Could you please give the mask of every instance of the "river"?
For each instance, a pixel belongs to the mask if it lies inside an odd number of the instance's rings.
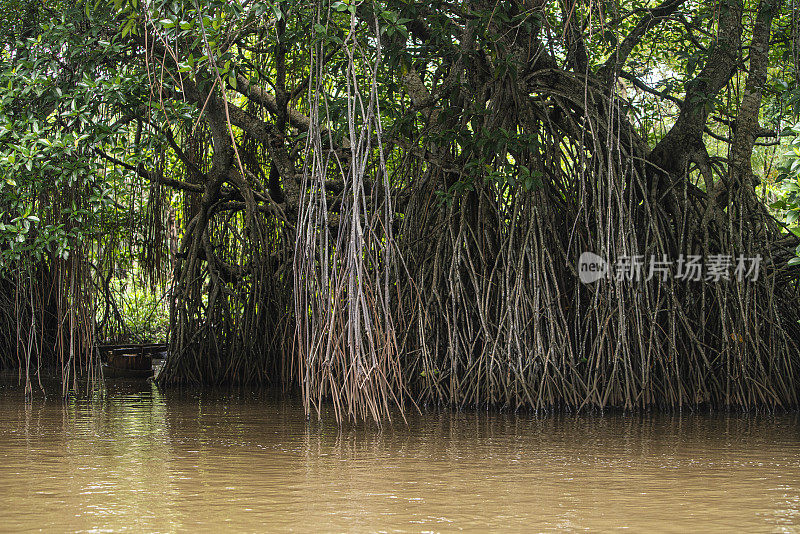
[[[27,403],[20,388],[6,377],[0,384],[0,530],[179,532],[216,531],[221,526],[237,531],[359,532],[538,531],[706,531],[800,532],[800,420],[797,415],[698,414],[666,415],[542,415],[436,411],[397,421],[380,431],[372,425],[348,425],[340,431],[329,417],[307,421],[299,403],[270,394],[244,390],[159,390],[147,383],[111,383],[104,397],[61,399],[56,392],[45,398],[40,391]]]

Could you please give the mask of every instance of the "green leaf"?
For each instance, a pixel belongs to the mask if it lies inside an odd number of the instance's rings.
[[[131,32],[134,27],[134,25],[136,21],[137,20],[133,18],[129,18],[125,24],[122,29],[122,38],[126,37],[129,32]]]

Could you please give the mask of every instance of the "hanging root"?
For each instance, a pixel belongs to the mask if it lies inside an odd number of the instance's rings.
[[[390,416],[392,407],[403,408],[403,382],[390,292],[397,275],[395,242],[393,234],[393,211],[391,195],[378,195],[378,190],[389,191],[389,184],[384,155],[376,81],[380,59],[380,45],[373,60],[363,57],[355,37],[356,17],[352,14],[350,35],[345,43],[348,62],[346,77],[349,152],[340,157],[323,147],[323,132],[317,120],[311,125],[295,250],[295,283],[294,287],[298,374],[306,412],[319,411],[323,398],[331,399],[338,420],[372,418],[377,421]],[[329,167],[338,168],[343,186],[338,198],[339,209],[335,219],[330,215],[326,184]],[[323,64],[313,65],[316,85],[311,94],[313,104],[311,116],[320,118],[320,87],[324,83]],[[371,84],[362,88],[356,75],[360,72],[371,73]],[[319,43],[316,58],[324,57],[323,45]]]
[[[489,87],[492,112],[470,117],[490,133],[505,129],[533,142],[497,153],[476,151],[471,157],[491,164],[472,178],[470,191],[455,193],[451,184],[465,176],[449,177],[447,166],[430,165],[411,191],[399,243],[410,275],[397,281],[403,292],[397,324],[402,324],[404,372],[413,395],[422,402],[462,406],[487,405],[514,408],[675,408],[705,404],[716,406],[797,406],[798,377],[798,323],[796,283],[787,285],[785,263],[772,252],[781,249],[777,224],[743,187],[725,210],[710,205],[706,196],[691,196],[690,176],[685,172],[681,184],[655,202],[641,154],[615,134],[618,118],[613,100],[607,104],[607,117],[586,115],[579,129],[546,120],[556,113],[521,108],[512,88],[499,84]],[[586,285],[579,281],[577,259],[586,250],[611,261],[638,256],[645,262],[698,255],[764,256],[758,280],[682,281],[658,274],[648,281],[646,266],[639,281],[609,279]],[[496,179],[509,158],[539,178],[527,184]],[[447,154],[440,146],[429,150]],[[569,135],[579,130],[587,135]]]

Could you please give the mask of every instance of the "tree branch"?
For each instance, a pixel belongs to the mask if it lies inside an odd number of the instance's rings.
[[[166,178],[162,175],[143,168],[142,165],[136,166],[131,165],[108,154],[98,148],[94,148],[95,153],[108,161],[135,173],[151,182],[156,182],[171,187],[196,193],[203,193],[204,187],[197,184],[193,184],[179,180]]]
[[[675,12],[686,0],[666,0],[661,4],[654,8],[647,10],[647,12],[639,21],[633,29],[624,39],[617,48],[616,53],[611,55],[603,66],[599,69],[599,75],[606,83],[610,85],[634,48],[649,30],[661,22],[672,16]]]
[[[719,26],[717,40],[711,48],[705,66],[697,76],[686,84],[684,101],[678,118],[673,126],[651,152],[647,158],[651,165],[651,173],[661,168],[674,178],[681,175],[697,149],[702,143],[702,136],[710,110],[706,104],[717,95],[732,77],[738,67],[741,39],[743,6],[741,0],[722,0],[720,5]]]

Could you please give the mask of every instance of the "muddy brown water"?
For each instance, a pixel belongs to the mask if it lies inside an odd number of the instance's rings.
[[[62,400],[55,394],[25,402],[20,389],[6,378],[0,384],[0,531],[166,532],[229,531],[365,532],[536,531],[800,532],[800,419],[795,415],[694,414],[633,416],[543,416],[439,411],[410,416],[407,425],[397,422],[380,432],[370,425],[339,429],[329,421],[307,421],[298,402],[252,391],[160,391],[150,384],[111,383],[104,398]]]

